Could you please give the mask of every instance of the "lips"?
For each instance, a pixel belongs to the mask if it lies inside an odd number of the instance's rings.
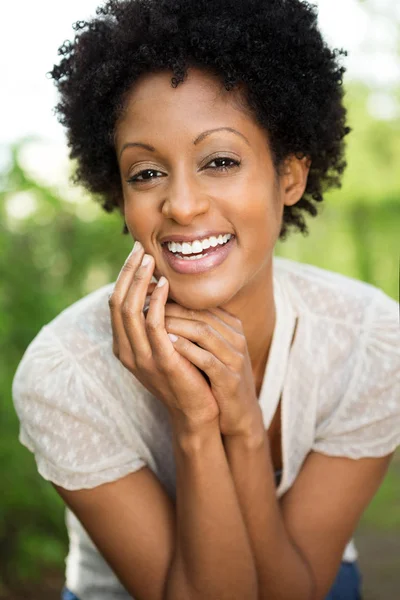
[[[165,243],[162,247],[163,255],[171,268],[175,271],[182,274],[198,274],[210,271],[223,263],[227,258],[236,245],[236,238],[234,235],[230,240],[223,245],[219,245],[215,247],[211,247],[201,253],[201,258],[189,259],[180,257],[170,251]],[[178,241],[182,240],[182,236]],[[197,256],[193,254],[189,256]]]

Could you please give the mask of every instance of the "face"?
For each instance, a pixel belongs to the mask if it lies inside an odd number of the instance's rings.
[[[293,204],[300,199],[305,187],[307,170],[303,162],[296,159],[290,160],[280,176],[274,170],[267,134],[237,102],[236,92],[226,91],[217,79],[203,71],[191,68],[187,79],[176,88],[170,87],[171,73],[165,72],[147,75],[137,82],[128,97],[125,111],[116,128],[115,143],[120,169],[123,193],[123,212],[127,226],[133,238],[140,241],[156,261],[155,277],[166,276],[170,285],[170,297],[181,305],[196,309],[205,309],[217,306],[228,307],[238,299],[243,301],[260,286],[267,285],[271,278],[271,264],[274,247],[279,235],[284,204]],[[168,245],[168,240],[175,240],[175,245]],[[203,244],[186,244],[197,240]],[[201,253],[202,258],[189,258]]]

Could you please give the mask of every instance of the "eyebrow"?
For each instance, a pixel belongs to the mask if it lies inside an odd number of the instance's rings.
[[[227,131],[235,134],[243,138],[248,145],[250,146],[250,144],[247,138],[240,132],[233,128],[229,127],[222,127],[214,129],[208,130],[199,135],[193,142],[194,145],[197,145],[199,143],[206,137],[213,133],[220,131]]]
[[[202,133],[193,140],[193,144],[196,145],[202,141],[208,136],[214,133],[221,131],[227,131],[235,134],[239,136],[244,139],[246,143],[250,146],[248,139],[240,132],[233,128],[229,127],[222,127],[209,130]],[[124,144],[121,150],[119,157],[120,159],[124,150],[129,147],[140,147],[145,149],[151,152],[155,152],[155,148],[151,145],[140,142],[129,142]]]

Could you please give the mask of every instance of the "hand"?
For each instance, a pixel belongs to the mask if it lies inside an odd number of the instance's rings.
[[[165,310],[165,325],[167,331],[180,337],[173,345],[180,354],[206,374],[210,382],[211,390],[219,408],[219,418],[220,430],[223,435],[249,434],[254,424],[262,424],[262,414],[257,398],[251,363],[246,340],[240,319],[219,308],[202,311],[187,309],[177,304],[167,303]]]
[[[154,269],[154,258],[148,255],[150,260],[146,267],[141,264],[144,254],[143,247],[129,256],[117,280],[114,290],[109,299],[113,337],[113,352],[126,368],[154,395],[165,404],[171,416],[192,430],[218,419],[219,409],[208,384],[198,369],[175,349],[165,329],[165,308],[169,285],[166,279],[164,285],[153,287],[150,282]],[[148,310],[145,317],[143,310],[149,286],[153,289]]]

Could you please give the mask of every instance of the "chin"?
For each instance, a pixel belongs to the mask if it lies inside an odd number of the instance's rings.
[[[169,298],[183,307],[194,310],[207,310],[213,308],[220,307],[230,301],[231,295],[227,295],[227,290],[223,291],[219,290],[212,293],[200,293],[195,291],[191,292],[180,289],[178,293],[175,294],[173,288],[170,288]]]

